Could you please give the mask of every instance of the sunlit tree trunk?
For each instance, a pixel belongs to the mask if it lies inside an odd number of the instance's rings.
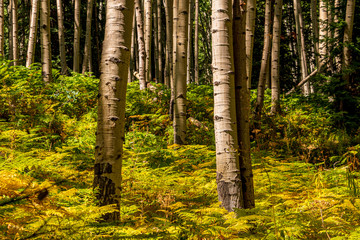
[[[199,55],[199,42],[198,44],[199,38],[199,0],[195,0],[195,20],[194,39],[194,82],[197,84],[199,84],[199,64],[198,62],[199,58],[198,53]]]
[[[218,198],[224,208],[229,211],[234,211],[235,208],[243,208],[243,202],[241,176],[239,162],[236,117],[235,88],[234,72],[233,49],[232,16],[232,0],[212,0],[212,58],[213,74],[214,96],[214,124],[215,132],[216,152],[217,184]]]
[[[175,79],[174,120],[173,124],[174,128],[174,143],[182,145],[182,144],[186,144],[186,92],[187,88],[186,83],[187,61],[187,54],[188,32],[188,20],[189,4],[189,0],[179,0],[178,4],[176,32],[176,38],[177,42],[176,47],[176,58]]]
[[[146,59],[145,43],[144,41],[143,18],[142,13],[141,4],[140,0],[135,0],[135,10],[136,14],[137,32],[138,40],[139,52],[139,80],[140,90],[142,90],[146,89],[145,67]]]
[[[282,11],[282,6],[283,0],[275,0],[274,12],[273,33],[272,47],[271,58],[271,82],[272,96],[271,103],[272,101],[271,112],[273,114],[277,114],[280,110],[280,81],[279,79],[280,75],[279,71],[280,67],[280,41],[281,33]]]
[[[144,7],[145,15],[144,20],[145,18],[144,24],[145,22],[145,28],[144,32],[145,36],[145,47],[146,55],[145,72],[145,76],[146,82],[150,82],[152,77],[151,69],[152,65],[151,60],[152,49],[151,45],[152,39],[152,0],[144,0]]]
[[[94,0],[87,0],[87,10],[86,25],[85,44],[83,61],[82,68],[82,72],[83,74],[89,70],[90,69],[90,65],[91,47],[91,32],[92,16],[93,10]]]
[[[98,106],[98,122],[95,152],[94,181],[94,188],[98,189],[96,196],[100,205],[116,204],[118,211],[102,216],[106,221],[120,220],[120,206],[121,184],[122,179],[121,174],[124,136],[125,110],[127,78],[130,56],[131,33],[134,5],[134,1],[130,0],[107,0],[106,11],[106,16],[105,35],[101,60],[101,70]]]
[[[252,70],[253,52],[254,41],[255,29],[256,9],[256,0],[247,0],[246,7],[247,5],[246,24],[246,47],[247,63],[246,61],[247,66],[248,86],[249,90],[251,87]]]
[[[353,29],[355,10],[355,0],[347,0],[346,10],[345,19],[346,24],[345,26],[343,44],[344,42],[343,55],[343,65],[342,63],[343,78],[346,84],[349,84],[349,74],[343,72],[348,68],[349,68],[351,60],[351,52],[349,46],[349,45],[352,41]]]
[[[4,0],[0,0],[0,55],[4,56],[5,55],[4,48],[4,43],[5,39],[4,32],[4,16],[5,18],[4,11]]]
[[[163,62],[162,64],[163,56],[162,58],[163,54],[162,50],[163,48],[162,28],[162,12],[161,10],[162,6],[162,2],[161,0],[157,0],[157,26],[158,32],[157,30],[158,46],[158,72],[159,70],[157,82],[162,83],[163,83]]]
[[[18,65],[19,56],[18,43],[18,4],[17,0],[10,0],[11,14],[11,36],[12,48],[9,50],[12,52],[12,56],[11,60],[14,60],[13,65]]]
[[[324,68],[326,61],[326,56],[328,51],[327,48],[327,44],[326,40],[328,36],[327,24],[328,20],[328,12],[326,0],[320,0],[319,3],[319,20],[320,24],[319,29],[319,40],[320,44],[319,49],[319,70],[321,71],[325,70],[322,68]]]
[[[34,62],[35,50],[37,33],[39,9],[39,0],[32,0],[32,6],[30,22],[30,29],[28,45],[26,60],[26,66],[28,69],[33,62]]]
[[[45,83],[48,83],[52,81],[52,73],[51,52],[51,48],[50,27],[50,0],[41,0],[40,11],[40,23],[41,29],[40,27],[41,49],[42,72],[43,79]]]
[[[67,68],[66,57],[65,44],[64,25],[64,17],[63,12],[62,1],[61,0],[57,0],[57,9],[58,29],[59,47],[60,53],[61,73],[62,74],[64,75],[67,74],[68,69]]]
[[[172,20],[173,25],[172,30],[173,30],[172,35],[172,63],[171,67],[172,69],[172,75],[170,80],[171,90],[171,94],[170,107],[169,111],[171,120],[174,120],[174,116],[175,94],[175,75],[177,59],[176,60],[177,44],[177,31],[178,11],[178,5],[180,0],[173,0],[173,14],[172,12],[173,18],[173,22]]]
[[[80,14],[81,0],[74,0],[74,44],[73,63],[73,71],[76,72],[80,72],[80,33],[81,29],[80,22]]]
[[[311,0],[311,13],[312,29],[315,48],[314,57],[316,64],[317,69],[319,66],[319,23],[317,10],[318,8],[317,0]]]
[[[186,80],[187,84],[190,84],[192,79],[191,80],[192,76],[192,57],[193,59],[192,52],[192,34],[193,18],[192,16],[194,11],[193,10],[192,8],[193,4],[193,0],[189,0],[189,5],[188,24],[188,33],[187,54],[187,69]]]
[[[265,15],[264,36],[264,45],[262,55],[261,65],[258,84],[256,111],[256,116],[257,120],[260,120],[263,106],[264,99],[264,95],[266,80],[266,78],[268,74],[268,67],[270,58],[271,42],[271,8],[272,8],[271,4],[271,0],[266,0],[265,7]]]
[[[250,130],[249,126],[250,106],[250,91],[247,86],[246,57],[246,49],[245,45],[246,33],[246,1],[238,0],[233,0],[233,38],[235,81],[235,85],[236,109],[237,129],[239,152],[239,163],[241,176],[243,203],[243,208],[251,208],[255,207],[253,176],[251,159],[250,154]]]
[[[131,45],[130,58],[130,62],[128,74],[128,83],[130,83],[133,81],[134,75],[133,73],[136,71],[136,59],[135,54],[138,52],[134,52],[137,50],[135,44],[136,46],[136,14],[134,10],[133,18],[133,22],[131,40]],[[134,2],[135,4],[135,1]]]
[[[172,8],[173,0],[164,0],[164,4],[166,21],[166,46],[165,67],[165,77],[164,82],[167,87],[170,87],[170,83],[172,76],[172,66],[171,68],[172,62],[172,42],[173,38],[172,35],[173,23]]]

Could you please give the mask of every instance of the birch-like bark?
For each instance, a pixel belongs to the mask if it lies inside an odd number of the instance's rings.
[[[262,58],[260,71],[258,85],[256,109],[256,119],[259,120],[261,119],[262,107],[263,109],[264,96],[266,80],[266,76],[268,75],[268,66],[270,58],[271,42],[271,14],[272,10],[271,0],[266,0],[265,5],[265,15],[264,36],[264,45],[262,54]]]
[[[41,0],[40,9],[40,26],[41,50],[42,72],[42,76],[45,83],[50,83],[52,80],[52,73],[51,52],[51,48],[50,27],[50,0]]]
[[[0,55],[4,56],[5,55],[4,48],[4,43],[5,39],[4,32],[4,16],[5,18],[4,11],[4,0],[0,0]]]
[[[174,119],[173,123],[174,131],[174,143],[182,145],[186,143],[186,100],[186,92],[187,88],[186,83],[187,57],[188,27],[189,0],[179,0],[178,5],[177,17],[178,19],[176,27],[176,37],[177,41],[176,48],[176,57],[175,80],[175,86]]]
[[[150,82],[152,79],[151,69],[152,65],[151,60],[152,53],[151,49],[152,35],[152,0],[144,0],[144,8],[145,14],[144,18],[145,28],[144,32],[145,36],[145,47],[146,55],[145,72],[145,76],[146,82]]]
[[[152,8],[153,24],[153,45],[152,43],[154,54],[153,52],[154,58],[154,63],[152,63],[153,69],[154,67],[155,81],[157,83],[159,83],[159,76],[160,72],[159,65],[159,46],[158,25],[157,6],[157,0],[154,0]]]
[[[12,26],[13,28],[12,21],[12,0],[9,0],[9,4],[7,9],[8,11],[8,18],[9,24],[8,28],[9,28],[8,34],[9,44],[9,60],[13,60],[13,39],[12,35],[13,33]],[[13,65],[13,63],[10,64]]]
[[[175,94],[175,75],[177,59],[176,60],[177,44],[177,31],[178,11],[178,5],[180,0],[173,0],[173,19],[172,24],[173,22],[172,45],[172,70],[171,83],[170,81],[171,89],[171,97],[169,109],[169,114],[171,119],[174,120],[174,116]]]
[[[32,5],[30,23],[30,28],[28,46],[26,60],[26,67],[29,68],[30,66],[34,61],[35,52],[36,40],[38,23],[39,9],[39,0],[32,0]]]
[[[315,59],[316,66],[318,69],[319,65],[319,22],[317,10],[318,8],[317,0],[311,0],[311,17],[312,25],[313,41],[315,45],[314,59]]]
[[[11,60],[14,60],[13,64],[14,66],[18,65],[19,56],[18,43],[18,4],[17,0],[10,0],[11,12],[11,38],[12,46],[11,53],[12,51],[12,56]]]
[[[252,166],[250,154],[250,129],[249,125],[250,107],[250,91],[247,86],[246,57],[246,48],[245,44],[246,34],[246,1],[238,0],[233,0],[233,38],[235,81],[235,85],[236,109],[237,129],[239,152],[239,163],[241,176],[243,203],[243,208],[254,208],[255,206],[254,188]]]
[[[123,145],[125,132],[124,128],[125,120],[125,109],[128,67],[129,67],[130,55],[131,33],[134,5],[134,1],[128,0],[107,0],[106,9],[106,16],[105,35],[101,60],[101,70],[98,105],[98,123],[96,140],[95,155],[94,178],[93,186],[98,189],[96,196],[100,205],[116,204],[119,211],[107,214],[102,219],[110,221],[120,220],[120,209],[122,157],[123,153]]]
[[[134,75],[133,73],[136,71],[136,61],[135,54],[136,47],[135,49],[136,41],[136,14],[134,10],[133,18],[133,22],[131,40],[131,45],[130,58],[130,62],[128,74],[128,83],[130,83],[133,81]]]
[[[85,44],[83,61],[82,68],[82,75],[90,69],[90,65],[91,47],[91,36],[92,18],[93,10],[94,0],[87,0],[87,10],[86,25]]]
[[[170,84],[172,76],[172,66],[171,68],[172,62],[172,42],[173,38],[172,35],[173,23],[172,8],[173,0],[164,0],[164,4],[166,23],[166,42],[165,71],[165,76],[164,82],[167,87],[170,87]]]
[[[343,62],[342,66],[343,78],[346,84],[349,84],[349,74],[345,72],[347,68],[349,68],[351,61],[351,52],[349,46],[349,45],[352,41],[353,29],[354,22],[355,8],[355,0],[347,0],[346,11],[345,20],[346,24],[345,26],[343,44],[344,44],[343,53]]]
[[[324,69],[326,61],[327,51],[328,53],[327,46],[327,42],[328,33],[327,28],[328,16],[328,12],[326,0],[319,0],[319,23],[320,21],[319,28],[319,44],[320,42],[319,49],[319,69],[321,73]]]
[[[199,85],[199,62],[198,64],[199,56],[199,45],[198,41],[199,35],[199,0],[195,0],[195,20],[194,39],[194,76],[194,80],[197,85]]]
[[[162,25],[162,10],[161,12],[162,6],[162,2],[161,0],[157,0],[157,26],[158,32],[157,30],[158,42],[158,72],[159,70],[157,82],[162,83],[163,83],[163,62],[162,64],[163,56],[163,51]]]
[[[139,80],[140,90],[142,90],[146,89],[145,64],[146,62],[146,55],[144,38],[144,34],[143,25],[144,27],[143,20],[142,11],[141,7],[140,0],[135,0],[135,11],[136,15],[137,31],[139,51]]]
[[[256,9],[256,0],[247,0],[246,6],[247,4],[246,25],[246,50],[247,60],[246,62],[247,66],[248,86],[249,90],[251,87],[252,70],[253,52],[254,41],[255,29]]]
[[[58,0],[56,1],[57,5],[57,9],[58,29],[59,47],[60,53],[61,73],[61,74],[66,75],[68,71],[68,69],[66,61],[65,40],[64,29],[64,16],[62,2],[61,0]]]
[[[218,198],[224,208],[229,211],[234,211],[235,208],[243,208],[243,202],[241,176],[239,162],[236,117],[235,89],[234,74],[233,47],[232,18],[232,0],[216,0],[212,2],[212,56],[213,74],[214,96],[214,124],[215,132],[216,152],[217,184]]]
[[[192,79],[192,73],[191,75],[192,69],[192,52],[192,34],[193,18],[192,16],[194,11],[193,10],[192,8],[193,4],[193,0],[189,0],[189,5],[188,24],[188,30],[187,34],[188,34],[187,53],[187,69],[186,80],[187,84],[190,84]]]
[[[74,44],[73,63],[73,71],[76,72],[80,72],[80,33],[81,29],[80,22],[80,14],[81,0],[74,0]]]
[[[274,12],[273,35],[272,45],[271,60],[271,82],[272,96],[271,100],[272,104],[271,109],[271,114],[275,114],[280,112],[280,83],[279,79],[280,75],[279,71],[280,67],[280,40],[281,34],[282,12],[282,6],[283,0],[275,0]]]

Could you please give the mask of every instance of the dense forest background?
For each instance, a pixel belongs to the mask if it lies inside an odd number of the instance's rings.
[[[360,165],[359,109],[360,21],[359,1],[318,0],[307,1],[289,0],[206,1],[192,0],[138,0],[134,1],[116,0],[99,1],[61,0],[0,0],[0,193],[0,239],[360,239],[359,169]],[[238,184],[243,198],[235,207],[227,206],[221,193],[219,172],[222,166],[231,164],[219,158],[233,148],[236,160],[231,172],[239,171],[250,185]],[[228,142],[219,137],[219,110],[234,109],[228,113],[239,131],[222,130],[236,143],[223,148]],[[121,192],[120,200],[112,199],[110,171],[102,156],[107,154],[120,160],[120,170],[113,176],[122,184],[115,190]],[[103,148],[105,124],[121,126],[111,132],[116,150]],[[104,121],[103,105],[123,109],[123,114],[107,116],[109,122]],[[120,68],[108,81],[107,66],[113,64]],[[112,46],[122,50],[120,57],[108,57]],[[228,84],[221,78],[225,76],[232,81],[229,93],[220,87]],[[124,28],[114,28],[115,34],[108,34],[110,21]],[[230,103],[219,102],[219,94],[228,97]],[[109,89],[120,89],[121,94],[113,97]],[[229,56],[223,49],[229,45]],[[108,14],[115,10],[122,14]],[[229,60],[231,64],[220,65]]]

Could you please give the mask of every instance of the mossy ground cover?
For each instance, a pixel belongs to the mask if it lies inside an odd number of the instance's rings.
[[[123,164],[123,180],[121,210],[121,221],[114,223],[101,222],[102,214],[115,210],[113,206],[97,207],[92,186],[96,121],[95,102],[86,99],[96,96],[96,79],[79,75],[64,79],[60,76],[43,92],[34,90],[31,84],[23,85],[23,79],[37,82],[33,87],[43,88],[38,70],[35,66],[32,70],[20,69],[11,77],[1,71],[3,82],[0,92],[2,99],[0,130],[0,239],[320,239],[360,239],[360,204],[358,179],[360,175],[356,170],[359,165],[359,147],[356,136],[331,128],[331,114],[310,102],[294,97],[283,102],[287,112],[273,119],[265,115],[260,129],[252,129],[252,157],[254,169],[256,208],[228,213],[218,205],[216,189],[216,170],[212,118],[212,92],[210,86],[189,86],[189,116],[199,121],[188,122],[189,146],[171,145],[172,138],[171,121],[166,111],[170,93],[160,85],[155,85],[155,90],[139,91],[136,83],[129,84],[126,118],[127,131]],[[35,103],[40,106],[34,110],[31,106]]]

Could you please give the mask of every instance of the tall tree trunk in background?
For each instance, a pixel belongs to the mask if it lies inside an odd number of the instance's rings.
[[[141,4],[140,0],[135,0],[135,11],[136,15],[137,31],[139,51],[139,80],[140,90],[142,90],[146,89],[145,64],[146,62],[146,55],[144,38],[144,34],[143,25],[144,27],[142,13]]]
[[[62,1],[61,0],[57,0],[57,9],[58,29],[59,47],[60,53],[61,73],[61,74],[66,75],[68,71],[67,67],[66,58],[65,44],[64,25],[64,17],[63,12]]]
[[[133,81],[134,75],[133,73],[136,71],[136,59],[135,54],[138,52],[135,52],[136,48],[135,46],[136,44],[136,14],[134,10],[133,18],[133,22],[131,40],[131,45],[130,58],[130,62],[128,74],[128,83],[130,83]]]
[[[32,5],[30,23],[30,29],[28,45],[26,60],[26,66],[28,69],[33,62],[34,62],[35,50],[37,33],[39,9],[39,0],[32,0]]]
[[[161,0],[157,0],[157,24],[158,32],[157,30],[158,40],[158,64],[159,72],[157,81],[160,83],[163,83],[163,72],[162,55],[163,57],[162,51],[163,47],[162,28],[162,10],[161,12],[162,6],[162,2]]]
[[[246,38],[246,1],[238,0],[233,0],[233,38],[235,81],[236,112],[239,153],[239,161],[242,189],[244,208],[254,208],[255,206],[254,190],[252,166],[250,154],[250,129],[249,125],[250,107],[250,91],[248,88],[246,65],[246,48],[245,44]]]
[[[340,42],[340,27],[338,27],[339,23],[340,13],[340,0],[334,0],[334,21],[334,25],[336,26],[334,30],[334,39],[336,39],[335,43],[334,41],[335,46],[333,47],[338,48],[339,48]],[[336,72],[339,72],[341,67],[341,54],[336,54],[334,62],[334,67]]]
[[[12,21],[12,0],[9,0],[8,11],[8,20],[9,24],[8,26],[9,30],[8,31],[9,47],[9,60],[12,60],[13,58],[13,39],[12,35],[13,33],[12,26],[13,28]],[[10,64],[13,65],[13,63]]]
[[[194,11],[193,10],[192,8],[193,4],[193,0],[189,0],[189,5],[188,24],[188,30],[187,34],[188,34],[187,53],[187,69],[186,80],[187,84],[190,84],[191,82],[192,74],[192,57],[192,34],[193,18],[192,16]]]
[[[4,35],[4,16],[5,18],[4,11],[4,0],[0,0],[0,55],[5,56],[4,47],[5,36]]]
[[[282,8],[283,0],[275,0],[274,14],[273,33],[272,47],[271,58],[271,69],[272,67],[271,76],[271,81],[272,97],[271,101],[272,103],[271,110],[271,114],[275,114],[280,112],[280,78],[279,80],[280,75],[279,71],[280,67],[280,40],[281,34],[282,12]]]
[[[81,29],[80,22],[80,14],[81,0],[74,0],[74,44],[73,63],[73,71],[76,72],[80,72],[80,33]]]
[[[11,34],[12,50],[11,48],[12,54],[12,59],[10,60],[14,60],[13,64],[14,66],[18,65],[19,56],[18,43],[18,5],[17,0],[10,0],[11,12]]]
[[[346,11],[345,17],[346,27],[345,25],[343,44],[344,44],[343,53],[343,62],[342,64],[343,78],[346,84],[349,84],[349,74],[347,73],[343,73],[345,72],[347,68],[349,68],[351,60],[351,52],[349,46],[349,45],[352,41],[353,28],[355,11],[355,0],[347,0]]]
[[[242,192],[242,187],[239,161],[236,116],[235,89],[233,51],[232,16],[232,1],[228,0],[212,0],[212,56],[213,74],[214,96],[214,123],[215,133],[216,151],[217,185],[218,197],[224,208],[229,211],[234,211],[235,208],[244,208]]]
[[[303,22],[302,11],[301,7],[300,0],[293,0],[294,9],[295,23],[296,27],[297,45],[298,53],[301,70],[301,79],[305,79],[306,78],[308,74],[307,59],[305,48],[305,40],[303,30]],[[308,82],[303,85],[303,92],[306,97],[310,94],[310,86],[309,82]]]
[[[172,39],[173,39],[172,35],[173,23],[172,8],[173,0],[164,0],[164,4],[166,21],[166,47],[165,74],[164,78],[165,76],[164,82],[167,87],[170,87],[171,77],[172,79],[172,66],[171,68],[172,62]]]
[[[247,10],[246,19],[246,50],[247,60],[246,62],[247,66],[248,86],[249,90],[251,87],[252,70],[253,52],[254,41],[255,29],[256,9],[256,0],[247,0],[246,6]]]
[[[198,62],[199,58],[198,54],[199,52],[199,45],[198,41],[199,33],[199,0],[195,0],[195,20],[194,39],[194,76],[194,80],[197,85],[199,85],[199,66]]]
[[[144,6],[145,16],[144,15],[145,23],[145,32],[144,30],[145,36],[145,47],[146,55],[145,72],[145,76],[146,82],[150,82],[152,77],[152,70],[151,72],[152,66],[151,59],[152,57],[151,52],[152,28],[152,0],[144,0]]]
[[[82,75],[90,69],[90,65],[91,47],[91,30],[92,18],[93,10],[94,0],[87,0],[87,10],[86,25],[85,44],[83,61],[82,68]]]
[[[154,63],[152,63],[152,65],[155,71],[154,70],[155,76],[155,82],[158,83],[159,83],[159,76],[160,72],[159,65],[159,46],[158,25],[157,6],[157,0],[154,0],[153,3],[152,9],[153,23],[153,47]]]
[[[316,64],[317,69],[319,66],[319,23],[317,10],[318,8],[317,0],[311,0],[311,18],[312,24],[313,40],[314,44],[315,42],[315,48],[314,57]]]
[[[189,4],[189,0],[179,0],[178,4],[177,19],[178,17],[176,28],[176,37],[177,41],[176,48],[176,57],[175,80],[175,91],[174,114],[174,120],[173,124],[174,128],[174,143],[182,145],[187,143],[186,142],[186,92],[187,88],[186,83],[187,58],[188,28],[188,20]]]
[[[170,85],[171,85],[171,94],[170,107],[169,111],[171,120],[174,120],[174,115],[175,95],[175,75],[177,59],[176,60],[177,42],[177,31],[178,11],[178,5],[180,0],[173,0],[173,14],[172,12],[173,18],[173,22],[172,20],[173,25],[172,30],[173,30],[172,35],[172,66],[171,64],[172,69],[172,73]]]
[[[328,52],[327,47],[327,42],[328,33],[327,29],[328,15],[327,5],[326,0],[319,0],[319,20],[320,24],[319,29],[319,40],[320,44],[319,49],[319,70],[320,72],[324,70],[323,68],[325,67],[327,52]]]
[[[123,153],[123,145],[125,133],[124,127],[125,121],[125,108],[126,98],[127,78],[130,56],[131,33],[134,5],[134,1],[128,0],[107,0],[106,11],[106,15],[105,36],[103,44],[103,49],[101,61],[101,70],[98,106],[98,122],[95,152],[94,180],[93,184],[94,188],[99,188],[96,196],[100,205],[116,204],[118,211],[102,216],[106,221],[120,220],[120,209],[122,157]]]
[[[265,15],[264,36],[264,45],[262,55],[261,65],[258,84],[257,98],[256,109],[256,118],[258,121],[261,119],[261,115],[263,106],[264,98],[264,94],[266,81],[266,77],[268,73],[267,71],[268,69],[267,67],[269,63],[270,58],[271,42],[271,15],[272,17],[271,11],[272,7],[271,2],[271,0],[266,0],[265,7]]]
[[[42,72],[43,79],[45,83],[48,83],[52,81],[52,73],[51,52],[51,48],[50,27],[50,0],[41,0],[40,11],[40,23],[41,29],[40,27],[41,49]]]

